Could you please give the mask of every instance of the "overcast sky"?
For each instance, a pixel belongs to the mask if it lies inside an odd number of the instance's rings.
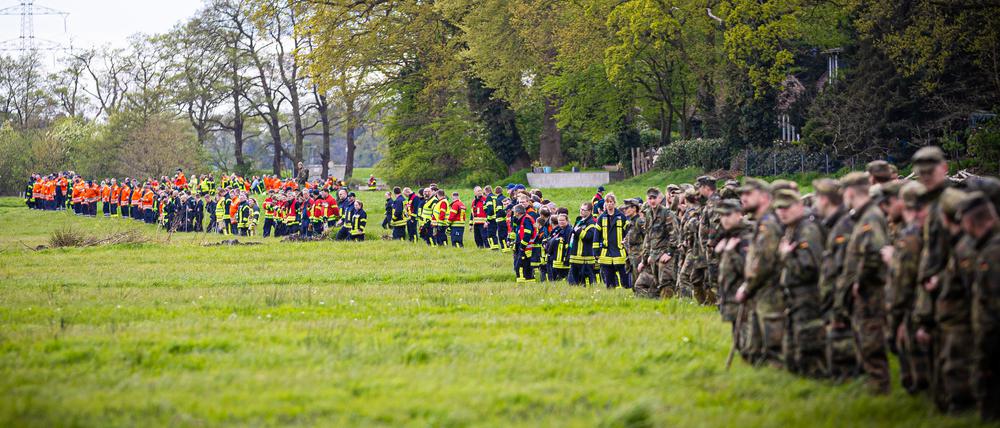
[[[69,13],[66,19],[66,29],[61,16],[45,15],[35,15],[34,20],[35,36],[68,45],[71,39],[74,48],[84,48],[97,45],[110,44],[114,46],[124,46],[129,36],[136,33],[160,33],[168,30],[175,24],[192,16],[203,4],[203,0],[35,0],[35,4]],[[0,41],[18,38],[20,33],[20,15],[1,15],[0,20]],[[19,5],[22,0],[0,0],[0,8]]]

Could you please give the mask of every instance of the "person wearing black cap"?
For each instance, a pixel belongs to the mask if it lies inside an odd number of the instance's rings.
[[[599,216],[603,212],[605,200],[603,195],[604,195],[605,190],[604,186],[599,186],[596,193],[591,202],[594,208],[594,217]]]

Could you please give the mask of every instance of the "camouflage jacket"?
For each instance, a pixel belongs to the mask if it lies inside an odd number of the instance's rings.
[[[778,256],[778,247],[783,231],[773,212],[769,211],[755,221],[753,236],[746,257],[744,276],[746,280],[748,297],[755,299],[757,311],[763,314],[774,314],[784,312],[785,306],[783,295],[778,283],[780,271]]]
[[[895,250],[889,268],[889,278],[886,288],[886,301],[889,325],[892,332],[901,324],[908,321],[915,307],[917,292],[917,278],[920,254],[922,246],[922,235],[921,226],[916,223],[903,227],[894,243]]]
[[[963,234],[958,239],[952,250],[944,271],[939,283],[939,290],[934,301],[934,314],[935,324],[942,327],[971,328],[971,290],[975,272],[973,268],[976,257],[975,241],[971,236]]]
[[[844,269],[838,285],[838,294],[839,300],[835,301],[835,305],[841,308],[847,307],[854,284],[858,284],[858,294],[862,300],[880,299],[884,292],[884,284],[886,267],[881,258],[881,248],[888,244],[888,235],[886,219],[882,210],[875,202],[871,201],[853,213],[856,223],[851,234],[846,251]]]
[[[788,296],[804,295],[813,296],[818,296],[818,288],[819,270],[822,259],[823,247],[822,234],[818,226],[809,219],[804,217],[795,224],[787,225],[784,234],[784,240],[796,245],[790,253],[784,254],[779,254],[781,264],[780,283]],[[812,288],[809,290],[800,290],[804,288]]]
[[[719,235],[721,232],[721,227],[719,215],[715,212],[715,208],[721,199],[717,192],[706,200],[701,210],[698,228],[698,242],[700,246],[700,253],[705,257],[708,264],[718,264],[720,255],[715,253],[714,249],[719,239]]]
[[[947,180],[943,185],[936,189],[927,191],[926,198],[934,200],[928,204],[928,214],[923,227],[923,246],[919,265],[918,284],[923,284],[931,277],[944,270],[951,248],[949,234],[942,221],[942,215],[940,207],[940,196],[948,186]]]
[[[846,208],[842,207],[835,214],[824,219],[822,223],[825,235],[825,245],[819,279],[820,299],[820,310],[827,315],[827,319],[831,319],[837,287],[837,282],[843,270],[844,262],[848,240],[854,225],[854,218],[848,214]],[[844,318],[848,314],[841,314]]]
[[[730,238],[736,238],[740,241],[731,249],[725,249],[719,257],[719,278],[718,276],[720,310],[725,321],[734,321],[737,315],[738,304],[735,299],[736,291],[744,280],[744,267],[749,244],[753,237],[753,225],[744,220],[741,224],[731,230],[721,232],[717,237],[719,241]]]
[[[687,212],[682,228],[682,236],[681,241],[684,254],[689,261],[687,263],[693,263],[691,267],[703,267],[706,265],[704,261],[704,256],[698,234],[701,216],[702,214],[701,207],[690,207]]]
[[[647,207],[643,212],[643,221],[645,225],[645,234],[642,246],[640,260],[649,263],[656,260],[663,254],[667,254],[676,259],[678,248],[677,218],[669,208],[661,206],[654,207]]]
[[[978,254],[974,267],[975,274],[972,289],[973,296],[971,312],[974,340],[973,358],[977,367],[982,367],[990,358],[995,359],[1000,353],[1000,230],[995,229],[975,243]]]
[[[634,263],[638,264],[645,234],[645,226],[643,216],[639,214],[627,220],[624,243],[629,260]]]

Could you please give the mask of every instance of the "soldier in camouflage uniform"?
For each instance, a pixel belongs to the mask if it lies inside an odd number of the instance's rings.
[[[628,276],[632,281],[633,287],[638,277],[637,267],[639,266],[642,245],[644,238],[644,226],[643,217],[640,213],[641,209],[642,201],[635,199],[626,199],[624,207],[624,212],[628,220],[626,225],[626,229],[624,243],[626,248]]]
[[[847,243],[854,225],[854,220],[848,213],[848,208],[843,204],[842,187],[839,181],[831,179],[821,179],[813,182],[816,198],[813,206],[816,214],[822,218],[820,225],[825,237],[825,248],[819,277],[820,308],[826,327],[826,362],[830,377],[841,380],[858,375],[859,366],[849,314],[846,310],[836,311],[833,304],[838,280],[843,269]]]
[[[886,269],[881,257],[881,251],[888,243],[888,226],[883,212],[869,193],[870,179],[867,173],[856,172],[847,175],[840,181],[844,187],[844,197],[851,209],[855,224],[846,250],[844,271],[840,278],[834,305],[840,312],[849,311],[863,371],[868,377],[867,383],[875,393],[886,394],[890,391],[890,378],[884,338],[885,325],[884,280]]]
[[[919,329],[923,329],[928,336],[918,341],[932,357],[937,351],[929,336],[933,331],[934,323],[933,302],[936,298],[940,273],[943,271],[951,250],[950,235],[942,223],[940,208],[940,196],[951,186],[947,178],[948,166],[942,150],[937,147],[923,147],[911,157],[913,168],[919,182],[925,186],[926,192],[922,199],[927,208],[927,217],[922,228],[922,247],[918,270],[917,285],[918,283],[916,309],[913,318]],[[937,373],[932,372],[932,390],[939,390],[939,386]],[[940,407],[946,403],[938,403]],[[943,394],[935,393],[936,397]]]
[[[751,340],[760,337],[759,348],[751,345],[752,351],[757,352],[756,362],[765,363],[778,368],[782,366],[782,344],[785,325],[785,303],[783,294],[778,281],[779,268],[778,247],[783,231],[771,208],[771,186],[764,181],[752,178],[747,178],[740,190],[744,212],[750,215],[755,224],[754,235],[749,247],[745,267],[745,282],[737,292],[737,301],[742,302],[749,301],[748,307],[752,309],[752,324],[756,324],[757,332],[750,332]]]
[[[784,235],[779,245],[779,254],[781,269],[779,281],[786,297],[787,307],[787,325],[784,338],[785,364],[790,371],[817,378],[826,376],[825,357],[825,335],[819,307],[820,303],[818,281],[823,248],[823,237],[819,227],[806,216],[806,209],[797,190],[783,189],[775,193],[774,209],[784,227]]]
[[[698,193],[692,188],[685,193],[686,208],[682,219],[681,234],[681,250],[683,257],[679,271],[678,288],[683,297],[692,297],[700,303],[705,303],[706,295],[704,291],[704,281],[706,265],[704,256],[701,252],[701,246],[698,241],[698,232],[702,210]]]
[[[671,297],[675,294],[676,276],[674,265],[674,259],[677,255],[677,220],[672,211],[668,208],[662,205],[661,192],[655,188],[649,188],[647,192],[647,207],[643,214],[643,221],[646,225],[644,241],[640,252],[640,263],[637,268],[640,275],[636,283],[636,292],[641,295],[652,297]]]
[[[706,272],[704,286],[706,293],[706,302],[716,302],[718,290],[717,282],[719,275],[718,273],[721,253],[716,253],[714,249],[718,241],[718,235],[722,229],[719,223],[719,216],[715,209],[721,199],[716,191],[717,179],[711,176],[703,176],[698,178],[696,187],[703,201],[703,206],[698,231],[698,243],[700,247],[700,252],[706,260]]]
[[[940,222],[949,235],[948,241],[951,247],[943,270],[936,276],[938,280],[927,283],[931,299],[923,300],[917,309],[917,316],[922,322],[916,336],[924,343],[932,343],[934,376],[932,380],[932,394],[940,410],[952,413],[968,409],[973,405],[971,378],[971,360],[968,351],[973,345],[971,326],[971,300],[972,264],[975,258],[974,243],[971,237],[963,233],[956,218],[959,205],[967,194],[950,187],[944,191],[939,198]]]
[[[972,374],[975,391],[975,398],[980,415],[984,421],[1000,421],[1000,372],[1000,301],[1000,221],[997,216],[996,208],[982,193],[976,192],[964,200],[959,209],[959,218],[963,231],[973,238],[977,255],[974,263],[971,267],[974,277],[971,289],[972,294],[971,315],[973,336],[972,359]]]
[[[717,237],[719,241],[713,251],[719,254],[719,275],[718,282],[719,286],[718,299],[720,312],[724,321],[732,323],[733,340],[742,357],[748,362],[752,361],[751,357],[749,337],[742,334],[740,327],[747,325],[749,316],[748,311],[740,309],[740,304],[736,300],[736,291],[743,282],[745,262],[748,246],[753,236],[753,226],[742,217],[742,209],[736,200],[728,199],[716,203],[715,214],[719,219],[722,230],[721,234]]]
[[[907,182],[898,193],[905,206],[904,215],[905,224],[894,242],[894,249],[889,266],[889,276],[886,295],[890,336],[889,343],[895,345],[899,360],[902,386],[911,394],[924,390],[928,387],[930,380],[930,357],[915,341],[916,325],[913,319],[913,313],[916,303],[918,266],[922,242],[921,228],[926,216],[927,210],[920,200],[927,189],[918,182]]]

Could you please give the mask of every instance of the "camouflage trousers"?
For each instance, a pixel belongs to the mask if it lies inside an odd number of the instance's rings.
[[[806,286],[787,290],[787,301],[789,306],[786,321],[786,327],[783,343],[784,362],[787,368],[793,372],[816,378],[824,377],[827,373],[825,354],[825,333],[818,305],[819,299],[819,291],[817,287],[810,287]]]
[[[859,370],[858,355],[850,320],[836,317],[835,321],[828,323],[826,327],[826,362],[829,376],[837,380],[844,380],[858,376]]]
[[[786,325],[786,317],[784,313],[778,312],[763,312],[757,309],[756,317],[761,339],[761,344],[758,363],[767,364],[780,369],[784,363],[784,357],[783,344]]]
[[[862,369],[868,377],[867,383],[874,393],[887,394],[890,390],[890,375],[885,340],[885,311],[882,298],[879,291],[855,300],[851,323]]]
[[[916,341],[916,328],[908,318],[904,323],[906,336],[900,339],[901,346],[898,350],[901,380],[901,384],[905,390],[912,394],[927,389],[929,386],[931,378],[931,361],[930,354],[921,346]]]
[[[738,350],[742,358],[749,363],[756,364],[761,360],[763,344],[763,341],[753,300],[752,299],[743,303],[744,307],[742,311],[737,310],[733,323],[735,329],[739,328],[739,331],[734,331],[734,338]]]
[[[934,361],[934,389],[935,401],[942,411],[957,412],[969,409],[974,403],[972,385],[972,371],[973,361],[971,351],[974,347],[972,329],[966,325],[958,327],[942,327],[937,331],[939,338]]]
[[[636,281],[634,289],[636,294],[643,297],[658,298],[667,298],[674,297],[676,293],[676,284],[673,260],[663,263],[658,261],[651,266],[645,266]]]
[[[702,304],[706,304],[706,267],[703,261],[697,256],[693,254],[688,254],[685,258],[678,273],[678,291],[681,296],[692,298]]]
[[[706,295],[704,304],[712,305],[714,304],[718,304],[718,298],[719,292],[718,288],[719,268],[719,262],[710,260],[707,267],[705,277],[705,289]]]
[[[996,406],[1000,401],[1000,359],[995,355],[982,355],[982,348],[977,344],[976,348],[975,363],[973,370],[973,385],[978,408],[981,418],[985,421],[1000,421],[1000,406]]]

